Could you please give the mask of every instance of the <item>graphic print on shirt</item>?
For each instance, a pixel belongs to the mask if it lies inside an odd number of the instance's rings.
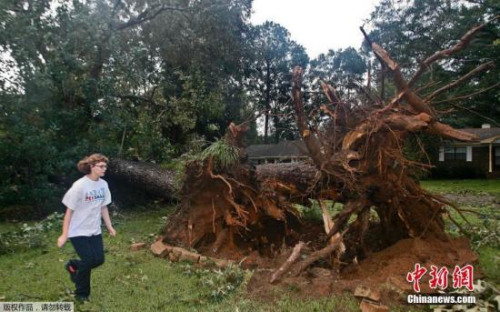
[[[85,193],[85,202],[90,203],[88,202],[100,201],[104,200],[105,196],[105,189],[103,186],[102,188],[90,191]]]

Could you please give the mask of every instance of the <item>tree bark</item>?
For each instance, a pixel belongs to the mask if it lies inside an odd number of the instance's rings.
[[[113,159],[110,163],[110,167],[108,175],[154,196],[159,196],[169,199],[174,198],[179,191],[179,186],[175,183],[179,173],[173,170],[161,168],[160,166],[152,163],[130,161],[119,159]],[[282,189],[289,187],[295,188],[287,193],[291,194],[297,194],[306,191],[314,180],[316,172],[315,168],[309,165],[302,163],[284,163],[282,164],[267,164],[257,166],[255,171],[258,181],[262,182],[271,180],[280,182]]]
[[[174,197],[178,190],[178,187],[175,182],[177,174],[174,170],[164,169],[157,165],[152,163],[129,161],[121,159],[111,159],[108,175],[112,178],[125,182],[133,187],[144,191],[152,195],[170,199]]]

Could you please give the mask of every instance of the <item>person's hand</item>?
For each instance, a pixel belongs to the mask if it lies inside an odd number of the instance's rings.
[[[57,246],[60,248],[64,246],[68,238],[66,235],[62,235],[58,238],[57,242]]]
[[[116,231],[112,226],[108,228],[108,231],[111,236],[115,237],[116,235]]]

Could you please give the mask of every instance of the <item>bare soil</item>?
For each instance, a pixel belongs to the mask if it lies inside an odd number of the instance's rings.
[[[269,280],[272,273],[289,256],[291,248],[272,259],[258,258],[258,267],[247,287],[248,295],[254,299],[268,301],[275,300],[284,291],[293,291],[298,296],[306,298],[313,298],[346,292],[353,293],[357,286],[365,286],[381,295],[380,302],[387,305],[405,303],[405,294],[412,292],[412,285],[406,281],[407,274],[414,269],[415,264],[418,263],[429,270],[431,265],[439,267],[446,266],[451,272],[456,265],[475,264],[479,257],[471,251],[469,241],[465,238],[450,239],[449,241],[425,240],[418,238],[409,238],[400,241],[382,251],[369,253],[364,260],[359,261],[359,265],[351,264],[344,267],[339,270],[323,268],[319,265],[296,277],[287,274],[277,285],[270,284]],[[429,274],[426,274],[420,283],[422,293],[429,293],[435,291],[428,287]],[[479,276],[480,272],[475,271],[475,279]]]

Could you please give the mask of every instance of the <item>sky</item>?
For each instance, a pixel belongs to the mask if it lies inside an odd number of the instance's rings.
[[[315,58],[321,53],[326,53],[330,48],[335,50],[351,46],[357,49],[361,46],[363,36],[359,29],[380,0],[253,0],[253,12],[251,21],[254,25],[261,24],[267,20],[276,22],[288,29],[291,35],[291,39],[304,46],[310,58]]]

